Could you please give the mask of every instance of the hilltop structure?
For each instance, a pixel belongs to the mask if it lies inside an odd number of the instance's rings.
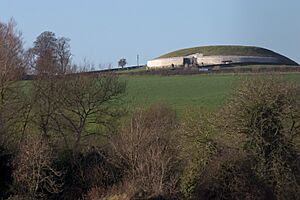
[[[262,48],[258,47],[242,46],[206,46],[204,47],[199,47],[184,49],[176,51],[169,53],[147,62],[147,66],[151,68],[176,67],[174,66],[213,66],[220,65],[224,66],[234,64],[263,64],[286,65],[299,65],[291,59],[267,49]]]

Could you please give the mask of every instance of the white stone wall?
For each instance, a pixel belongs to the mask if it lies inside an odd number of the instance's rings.
[[[224,62],[233,63],[260,63],[265,64],[263,63],[274,64],[279,64],[280,62],[277,58],[273,57],[268,57],[248,56],[204,56],[201,54],[194,54],[189,56],[183,57],[179,57],[167,58],[157,59],[151,60],[147,62],[147,66],[153,68],[158,67],[169,67],[173,65],[176,66],[180,66],[184,65],[184,58],[190,58],[195,57],[197,60],[198,65],[216,65],[227,64]]]
[[[181,57],[174,57],[172,58],[165,58],[152,60],[147,62],[147,66],[150,67],[168,67],[172,66],[172,64],[175,66],[179,66],[183,65],[183,59],[185,58]]]
[[[277,58],[271,57],[266,57],[248,56],[204,56],[202,57],[197,57],[197,63],[200,65],[214,65],[225,64],[226,61],[231,61],[231,63],[268,63],[273,64],[279,63],[279,61]]]

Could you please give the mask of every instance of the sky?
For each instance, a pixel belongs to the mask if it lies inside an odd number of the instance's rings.
[[[282,54],[300,63],[300,0],[294,0],[160,0],[53,0],[49,1],[37,0],[0,0],[0,22],[7,22],[12,16],[17,23],[17,28],[22,32],[26,48],[31,47],[37,36],[44,31],[52,31],[59,37],[67,37],[71,39],[71,49],[73,56],[73,61],[78,64],[87,61],[94,64],[97,68],[99,64],[103,67],[109,64],[116,66],[119,59],[126,58],[129,65],[136,65],[136,58],[139,54],[141,65],[151,59],[168,52],[183,48],[208,45],[245,45],[265,47]]]

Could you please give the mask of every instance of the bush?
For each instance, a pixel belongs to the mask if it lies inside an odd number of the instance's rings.
[[[120,194],[108,194],[114,192],[107,192],[103,191],[103,189],[96,187],[95,187],[88,191],[88,192],[84,199],[87,200],[101,200],[129,200],[129,199],[128,195],[124,193]]]
[[[203,180],[203,176],[206,168],[213,158],[217,151],[216,147],[215,138],[216,132],[214,125],[213,114],[207,112],[203,110],[199,110],[196,112],[188,109],[184,114],[178,133],[181,143],[182,160],[186,163],[181,180],[181,191],[186,199],[190,199],[194,197],[196,191]]]
[[[300,167],[299,147],[300,121],[300,89],[299,85],[288,83],[273,77],[266,78],[258,78],[247,80],[241,83],[241,87],[237,89],[232,99],[222,113],[223,119],[223,129],[229,134],[244,138],[244,144],[243,148],[246,152],[254,157],[255,164],[253,168],[257,177],[268,187],[277,199],[296,199],[299,193],[300,183]]]
[[[300,110],[299,103],[300,93],[299,86],[270,77],[272,78],[253,78],[243,81],[233,95],[231,99],[223,109],[215,115],[201,111],[194,115],[187,111],[179,130],[181,136],[183,159],[187,164],[181,179],[181,191],[186,199],[296,199],[300,189],[299,156]]]
[[[7,197],[7,196],[9,193],[9,188],[12,183],[12,159],[13,155],[7,148],[0,146],[0,189],[1,187],[0,194],[0,199],[3,198]]]
[[[79,153],[76,157],[73,157],[72,151],[66,151],[59,154],[59,158],[57,164],[58,167],[65,172],[63,176],[64,184],[62,192],[57,195],[56,198],[63,199],[79,199],[90,190],[92,194],[96,190],[92,190],[92,188],[97,188],[97,192],[102,191],[101,195],[105,194],[107,190],[122,179],[122,172],[120,168],[112,162],[110,162],[111,158],[109,152],[104,149],[93,148],[87,151]]]
[[[226,177],[232,176],[236,173],[229,174],[224,168],[233,163],[236,163],[245,157],[239,148],[235,148],[238,146],[232,146],[235,142],[235,138],[224,137],[221,130],[218,129],[218,118],[216,114],[201,110],[196,111],[187,110],[180,125],[179,132],[181,141],[182,157],[184,163],[186,163],[184,171],[181,178],[181,191],[185,199],[222,199],[223,196],[230,196],[230,192],[228,192],[230,186],[226,187],[229,183]],[[234,199],[232,195],[230,199]],[[241,170],[240,174],[244,172]]]
[[[16,195],[12,196],[11,196],[6,200],[28,200],[28,197],[27,197]]]
[[[163,105],[155,105],[148,109],[136,112],[133,116],[130,127],[126,129],[116,138],[111,142],[116,156],[116,160],[121,160],[126,169],[126,175],[123,184],[129,197],[147,199],[160,196],[165,197],[175,197],[178,193],[179,169],[180,167],[178,159],[178,147],[175,134],[176,122],[176,116],[174,111]]]
[[[60,192],[61,186],[62,188],[62,183],[58,181],[62,174],[63,173],[55,169],[52,165],[55,158],[53,152],[51,148],[46,140],[40,137],[32,137],[34,136],[28,138],[20,145],[20,149],[13,162],[14,166],[13,176],[14,180],[14,187],[18,195],[24,196],[30,199],[43,198],[50,194],[54,194]]]
[[[236,156],[237,159],[235,160],[222,161],[215,171],[212,176],[200,185],[199,185],[194,199],[249,199],[272,199],[272,193],[271,196],[268,192],[268,188],[261,184],[259,180],[256,176],[252,169],[252,160],[248,158],[243,158]]]

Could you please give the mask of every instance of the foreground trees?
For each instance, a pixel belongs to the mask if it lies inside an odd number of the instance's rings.
[[[122,113],[118,107],[125,85],[114,75],[92,76],[73,76],[56,77],[45,94],[36,92],[42,96],[35,96],[32,119],[36,132],[41,137],[30,141],[28,136],[20,146],[20,150],[28,148],[15,154],[14,185],[19,189],[15,193],[26,197],[56,199],[107,199],[111,198],[128,199],[260,199],[296,199],[299,192],[299,127],[300,123],[299,112],[299,86],[273,78],[253,78],[243,82],[223,109],[215,113],[201,111],[187,112],[181,121],[177,120],[175,111],[165,106],[157,105],[145,110],[136,111],[132,116],[130,123],[125,122],[121,128],[115,126]],[[103,140],[95,142],[96,135],[109,136]],[[45,126],[39,126],[43,115],[48,120]],[[31,155],[40,162],[32,162]],[[96,144],[90,149],[90,144]],[[54,187],[48,188],[49,184]]]
[[[38,36],[35,41],[33,47],[27,51],[27,55],[30,61],[31,67],[33,71],[36,75],[58,75],[65,74],[73,72],[71,69],[71,58],[70,43],[69,45],[70,39],[63,37],[56,37],[55,33],[47,31],[45,31]]]
[[[121,99],[121,94],[125,92],[126,84],[119,80],[117,76],[110,74],[105,75],[91,76],[84,76],[78,75],[67,77],[58,81],[60,85],[60,89],[58,92],[58,101],[59,107],[55,113],[56,117],[55,122],[57,129],[56,129],[64,138],[66,147],[73,150],[74,153],[80,150],[81,143],[83,139],[99,134],[103,136],[110,134],[113,129],[114,125],[120,117],[122,113],[121,109],[119,108]]]
[[[126,193],[129,197],[136,198],[142,198],[146,199],[151,198],[168,197],[176,198],[179,192],[178,187],[181,165],[178,155],[179,147],[176,138],[175,129],[177,124],[175,111],[164,105],[157,104],[159,105],[154,105],[147,110],[137,111],[134,115],[131,120],[130,128],[123,130],[112,142],[113,151],[116,155],[115,162],[123,163],[127,167],[126,172],[126,182],[124,187],[127,189]]]
[[[230,103],[227,109],[226,115],[227,119],[227,129],[229,134],[236,134],[245,138],[244,148],[246,152],[254,157],[254,163],[253,167],[256,175],[265,187],[272,191],[265,191],[272,194],[274,198],[283,199],[296,199],[300,191],[300,167],[299,150],[300,122],[300,86],[269,78],[264,79],[257,79],[252,81],[244,82],[239,90],[237,91],[236,96]]]
[[[110,74],[91,76],[81,74],[71,75],[71,57],[69,39],[62,37],[57,39],[54,33],[44,32],[38,37],[31,49],[24,51],[21,35],[15,28],[14,22],[11,21],[7,24],[0,23],[0,150],[0,184],[1,188],[0,198],[5,197],[10,187],[14,193],[22,196],[26,199],[45,198],[50,195],[60,192],[63,185],[61,181],[65,179],[62,174],[68,174],[69,170],[80,169],[80,156],[87,147],[88,141],[98,140],[98,135],[107,136],[113,132],[116,123],[122,114],[119,104],[127,83],[119,80],[117,76]],[[25,83],[20,81],[26,70],[27,65],[35,75],[33,80]],[[62,162],[68,162],[71,167],[58,164]]]
[[[55,159],[53,149],[50,147],[49,142],[42,138],[42,137],[38,135],[36,136],[29,136],[21,143],[19,152],[16,156],[14,164],[13,162],[14,168],[13,176],[14,180],[14,188],[17,192],[18,195],[22,195],[26,198],[34,199],[39,198],[46,198],[46,194],[60,193],[62,186],[61,180],[62,172],[56,170],[52,165],[53,160]]]
[[[25,73],[26,69],[26,63],[24,57],[24,53],[22,37],[21,33],[16,28],[16,23],[12,19],[7,23],[0,22],[0,189],[0,197],[6,194],[7,191],[10,186],[12,179],[11,174],[12,170],[11,161],[14,154],[16,152],[17,144],[20,140],[20,136],[24,131],[25,124],[27,123],[25,118],[23,117],[27,115],[27,108],[28,104],[24,101],[22,88],[25,85],[19,84],[19,81]]]
[[[11,20],[6,24],[0,22],[0,56],[1,78],[1,97],[2,99],[8,89],[5,87],[13,81],[19,80],[17,79],[25,73],[25,64],[23,58],[23,52],[24,54],[22,36],[20,32],[16,28],[15,21]],[[1,102],[5,100],[4,98]]]
[[[193,154],[188,152],[184,154],[187,161],[186,171],[182,178],[182,191],[186,198],[191,199],[297,199],[300,190],[300,160],[299,153],[300,119],[299,114],[300,104],[299,85],[287,82],[274,77],[253,77],[241,82],[228,103],[217,114],[205,116],[203,112],[196,117],[200,122],[192,120],[186,120],[180,132],[184,133],[185,148],[193,149]]]
[[[23,106],[20,98],[20,88],[17,83],[25,73],[26,69],[26,64],[24,60],[24,56],[23,43],[21,33],[16,30],[15,26],[15,22],[12,20],[5,24],[0,22],[0,116],[1,136],[3,136],[9,132],[11,128],[16,127],[16,119],[22,114],[22,110]]]

